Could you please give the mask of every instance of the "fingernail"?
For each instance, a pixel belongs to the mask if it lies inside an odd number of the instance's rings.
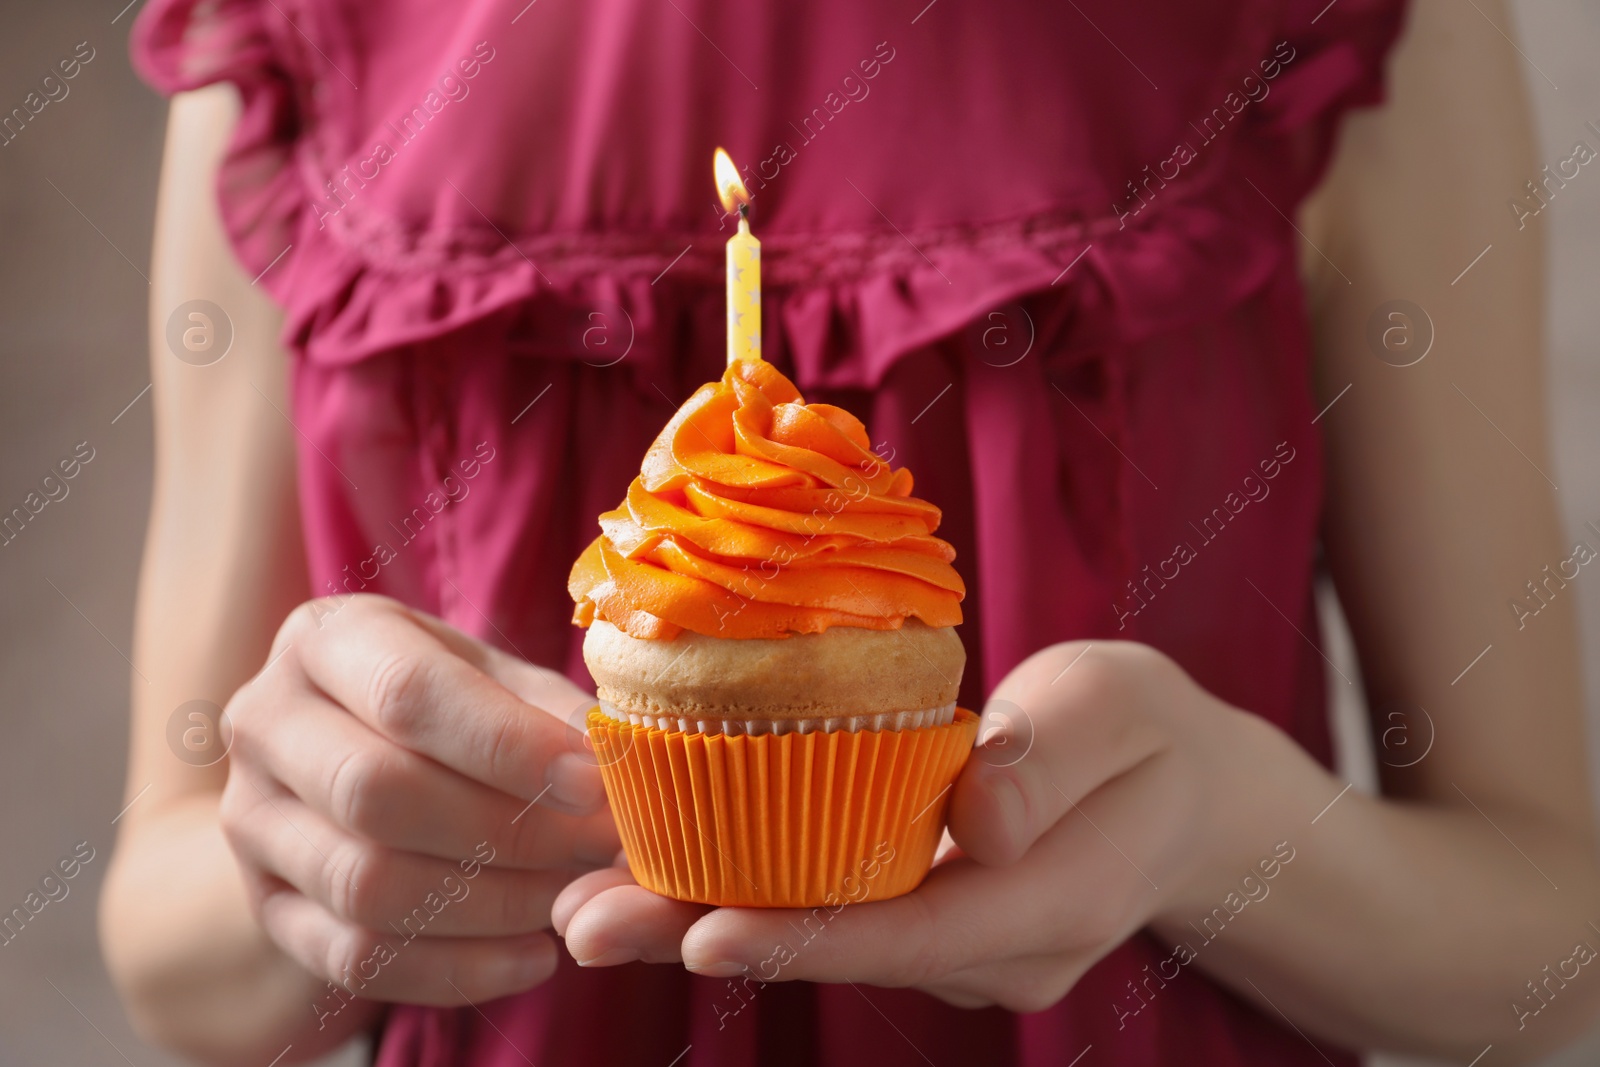
[[[627,947],[619,947],[607,951],[597,956],[586,959],[576,961],[579,967],[598,967],[613,966],[633,961],[638,958],[637,951]]]
[[[604,786],[597,768],[574,753],[566,753],[558,756],[549,763],[546,775],[547,797],[557,805],[579,811],[585,812],[598,808],[604,800]]]
[[[717,978],[730,978],[746,973],[749,968],[745,964],[728,961],[696,963],[685,962],[685,967],[692,972],[702,976]]]

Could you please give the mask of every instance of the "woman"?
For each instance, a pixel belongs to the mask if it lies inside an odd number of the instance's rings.
[[[884,10],[639,2],[344,5],[156,0],[141,14],[134,55],[153,84],[175,94],[158,215],[152,306],[158,470],[140,598],[130,801],[102,915],[107,958],[134,1017],[153,1039],[212,1063],[291,1062],[373,1031],[379,1064],[1351,1063],[1363,1045],[1512,1063],[1560,1045],[1592,1017],[1600,984],[1575,980],[1600,937],[1586,921],[1599,881],[1588,811],[1571,609],[1540,568],[1567,559],[1544,471],[1538,231],[1510,233],[1502,201],[1536,173],[1515,54],[1483,11],[1421,0],[1408,18],[1390,3],[1259,3],[1225,11],[941,3]],[[808,393],[865,416],[880,454],[916,471],[919,494],[941,505],[968,585],[966,704],[986,708],[987,739],[953,791],[953,854],[909,897],[848,907],[770,974],[795,915],[679,905],[633,886],[571,716],[587,702],[564,574],[673,408],[721,365],[720,212],[710,208],[710,150],[721,142],[745,165],[765,254],[767,355]],[[1333,776],[1312,584],[1319,542],[1351,622],[1386,755],[1381,799]],[[233,740],[173,759],[194,700],[227,705]],[[173,317],[232,329],[226,354],[173,359]]]

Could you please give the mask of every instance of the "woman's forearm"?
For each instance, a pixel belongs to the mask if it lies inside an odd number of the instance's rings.
[[[344,1039],[372,1009],[351,1004],[319,1030],[313,1004],[328,991],[281,955],[253,921],[244,883],[220,827],[217,809],[229,768],[223,752],[179,752],[171,736],[174,720],[209,745],[220,740],[218,719],[190,714],[198,700],[218,710],[266,661],[275,630],[309,588],[300,541],[295,491],[295,432],[280,412],[288,409],[288,355],[277,341],[282,315],[235,261],[215,202],[216,175],[239,107],[232,87],[216,86],[175,99],[167,134],[152,256],[151,402],[156,415],[154,483],[135,622],[131,729],[126,812],[102,897],[100,938],[111,975],[135,1024],[156,1044],[171,1046],[205,1062],[267,1064],[294,1043],[281,1063],[298,1061]],[[236,336],[226,358],[199,368],[172,357],[163,332],[170,309],[199,297],[226,308]]]
[[[1118,1013],[1160,996],[1161,982],[1192,965],[1220,979],[1273,1017],[1287,1017],[1303,1030],[1349,1045],[1473,1058],[1493,1043],[1502,1064],[1531,1058],[1573,1039],[1600,1007],[1600,931],[1589,923],[1600,895],[1600,868],[1593,845],[1546,818],[1504,810],[1464,793],[1455,805],[1387,801],[1363,795],[1323,770],[1277,730],[1251,721],[1242,732],[1258,774],[1235,784],[1232,800],[1237,816],[1224,834],[1238,873],[1196,886],[1153,924],[1159,938],[1174,948],[1174,957]]]
[[[1284,739],[1262,743],[1255,765],[1278,769],[1240,804],[1240,830],[1261,835],[1260,850],[1287,839],[1297,852],[1262,902],[1248,904],[1195,962],[1274,1014],[1279,1008],[1305,1029],[1355,1043],[1449,1053],[1469,1063],[1494,1044],[1482,1065],[1528,1060],[1574,1036],[1600,1001],[1600,968],[1579,962],[1600,947],[1600,890],[1585,769],[1578,664],[1570,600],[1558,600],[1528,633],[1507,604],[1547,563],[1570,555],[1552,498],[1541,365],[1543,247],[1537,225],[1521,233],[1493,213],[1539,166],[1518,53],[1505,32],[1507,5],[1488,1],[1471,21],[1444,0],[1416,0],[1389,68],[1386,106],[1348,117],[1327,180],[1302,212],[1310,303],[1314,309],[1328,496],[1324,534],[1327,562],[1354,637],[1377,735],[1390,726],[1390,709],[1418,726],[1425,709],[1437,731],[1422,754],[1379,768],[1387,801],[1348,793],[1322,813],[1347,784],[1319,770]],[[1170,937],[1189,929],[1181,914],[1159,926]],[[1371,342],[1371,324],[1403,327]],[[1271,821],[1254,814],[1261,804],[1281,807]]]
[[[368,1001],[329,1001],[327,988],[277,950],[254,922],[236,864],[219,828],[216,797],[198,796],[146,814],[139,827],[120,842],[101,897],[102,944],[110,972],[133,1022],[147,1039],[209,1064],[268,1063],[292,1045],[282,1063],[298,1062],[337,1047],[371,1023],[381,1006]],[[328,1011],[327,1003],[341,1004],[340,1010]]]

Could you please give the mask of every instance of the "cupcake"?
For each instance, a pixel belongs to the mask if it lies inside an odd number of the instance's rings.
[[[576,561],[568,581],[600,705],[588,715],[588,727],[633,875],[644,886],[669,897],[718,905],[806,907],[896,896],[914,889],[930,868],[942,831],[949,790],[972,745],[978,718],[955,704],[966,654],[956,633],[964,590],[949,543],[935,537],[940,510],[912,495],[912,476],[874,455],[862,423],[839,407],[805,403],[792,383],[765,361],[740,359],[684,403],[651,446],[622,506],[600,517],[601,534]]]

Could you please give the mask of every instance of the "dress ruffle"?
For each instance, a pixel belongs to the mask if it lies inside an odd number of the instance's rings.
[[[241,113],[219,168],[216,190],[223,223],[241,264],[254,277],[273,265],[292,243],[309,198],[293,160],[304,126],[304,107],[297,100],[299,80],[287,61],[287,52],[267,22],[272,6],[253,0],[178,0],[148,4],[133,24],[130,45],[133,65],[142,78],[167,96],[227,80],[240,91]],[[269,291],[286,303],[291,296],[280,275],[262,280]]]
[[[1054,340],[1068,350],[1128,344],[1216,315],[1262,288],[1275,271],[1289,269],[1282,233],[1295,206],[1319,178],[1333,147],[1338,119],[1348,108],[1382,99],[1382,64],[1402,18],[1391,0],[1342,0],[1337,5],[1295,4],[1259,28],[1262,55],[1283,38],[1296,54],[1235,129],[1200,149],[1202,164],[1169,184],[1138,215],[1120,219],[1115,211],[1048,213],[933,231],[763,235],[768,358],[789,359],[801,388],[874,388],[901,357],[1015,303],[1072,326]],[[139,16],[131,47],[139,73],[164,93],[225,81],[238,85],[244,109],[219,174],[219,201],[228,233],[243,265],[286,309],[285,341],[311,361],[336,366],[435,338],[499,313],[516,318],[562,315],[606,325],[641,385],[668,372],[666,352],[679,350],[682,313],[720,286],[723,235],[711,232],[505,235],[486,218],[477,228],[414,232],[355,210],[329,215],[317,207],[316,169],[295,158],[317,140],[315,99],[337,84],[352,57],[334,55],[336,32],[313,44],[304,31],[320,24],[286,0],[153,0]],[[543,347],[539,355],[603,362],[607,356],[582,342]]]

